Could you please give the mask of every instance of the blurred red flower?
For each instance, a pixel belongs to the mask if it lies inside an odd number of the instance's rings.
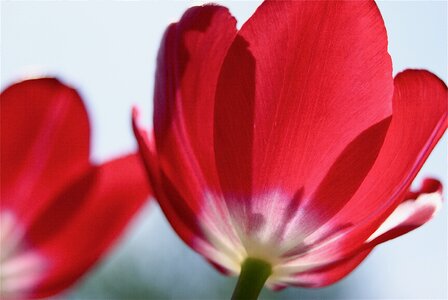
[[[13,85],[4,90],[1,95],[1,189],[0,222],[1,228],[0,293],[1,299],[46,297],[60,292],[71,285],[82,275],[107,251],[123,230],[128,222],[149,196],[149,191],[139,157],[134,153],[100,165],[94,165],[89,161],[90,133],[88,117],[81,98],[76,91],[55,79],[44,78],[24,81]]]
[[[156,197],[173,228],[185,242],[223,272],[238,275],[246,258],[257,258],[269,263],[273,269],[266,285],[275,289],[291,285],[318,287],[333,283],[349,273],[367,256],[374,246],[418,227],[430,219],[441,203],[441,183],[432,179],[426,180],[419,191],[409,192],[410,185],[431,151],[447,127],[447,87],[436,75],[422,70],[407,70],[392,78],[392,65],[387,49],[387,35],[380,13],[374,1],[265,1],[238,32],[235,20],[224,7],[214,6],[193,7],[184,14],[180,21],[168,27],[159,52],[154,101],[154,137],[149,136],[137,123],[134,110],[134,128]]]

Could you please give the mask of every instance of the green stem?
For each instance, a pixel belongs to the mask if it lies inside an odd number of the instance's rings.
[[[232,296],[232,300],[256,300],[267,279],[272,273],[272,268],[270,264],[262,260],[253,258],[247,258],[243,263],[238,281]]]

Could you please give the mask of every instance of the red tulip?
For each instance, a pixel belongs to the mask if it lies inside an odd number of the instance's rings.
[[[154,103],[154,138],[136,124],[134,111],[134,128],[156,197],[173,228],[185,242],[223,272],[234,275],[243,272],[248,259],[264,262],[268,270],[267,286],[275,289],[288,286],[321,287],[341,279],[357,266],[376,245],[415,229],[430,219],[441,204],[441,183],[432,179],[426,180],[418,191],[409,192],[410,185],[431,151],[447,127],[447,86],[434,75],[424,70],[407,70],[392,78],[392,65],[387,49],[387,36],[382,18],[375,2],[349,1],[266,1],[238,31],[235,26],[236,22],[225,7],[213,6],[193,7],[186,12],[179,22],[168,26],[158,55]]]
[[[100,165],[94,165],[89,161],[90,135],[89,121],[82,100],[75,90],[64,85],[57,80],[47,78],[20,82],[9,87],[1,95],[1,222],[0,299],[46,297],[60,292],[71,285],[82,275],[111,247],[130,219],[148,197],[149,193],[140,159],[136,154],[128,155]]]

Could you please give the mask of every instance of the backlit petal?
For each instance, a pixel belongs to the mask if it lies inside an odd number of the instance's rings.
[[[236,33],[236,21],[224,7],[209,5],[190,8],[177,23],[170,25],[165,33],[158,56],[154,102],[154,127],[155,147],[149,145],[146,134],[134,126],[148,169],[153,169],[152,182],[159,202],[174,229],[189,245],[193,245],[193,240],[201,236],[195,215],[199,209],[207,188],[218,188],[214,159],[213,138],[213,112],[215,91],[220,68],[229,47]],[[157,153],[156,159],[151,153]]]
[[[217,165],[222,188],[233,200],[242,201],[280,189],[291,197],[300,189],[304,190],[304,201],[320,202],[311,197],[326,173],[335,162],[346,146],[365,130],[389,117],[391,113],[393,85],[390,57],[387,52],[387,39],[383,21],[376,5],[372,2],[350,1],[265,1],[243,26],[231,47],[222,67],[217,89],[215,109],[215,132],[214,139]],[[351,155],[357,157],[344,161],[351,164],[350,170],[357,168],[353,161],[368,170],[377,154],[374,150],[365,155],[362,148],[353,150]],[[354,172],[354,176],[345,178],[344,184],[354,191],[366,172]],[[381,144],[385,129],[375,131],[374,140]],[[340,200],[342,206],[349,197]]]
[[[405,197],[413,180],[433,148],[446,130],[448,113],[447,109],[448,101],[448,94],[446,85],[434,75],[426,71],[420,70],[406,70],[395,77],[394,112],[390,128],[377,160],[361,186],[349,202],[336,217],[316,232],[315,236],[342,224],[356,224],[351,232],[344,235],[343,240],[337,240],[338,246],[333,246],[332,253],[342,255],[355,249],[367,239],[392,213]]]

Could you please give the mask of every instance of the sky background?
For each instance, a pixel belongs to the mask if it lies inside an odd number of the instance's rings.
[[[177,20],[188,7],[202,2],[197,1],[119,2],[98,1],[90,2],[13,2],[1,1],[1,89],[25,77],[40,75],[56,76],[79,90],[85,101],[93,128],[92,152],[94,161],[103,161],[135,149],[136,145],[130,126],[130,110],[132,105],[140,106],[144,123],[149,127],[152,114],[152,94],[156,55],[162,34],[168,24]],[[198,255],[184,245],[171,229],[157,205],[151,201],[136,217],[109,255],[65,296],[71,299],[153,299],[161,298],[184,299],[203,299],[228,298],[237,279],[221,276]],[[290,288],[278,293],[263,291],[261,299],[298,299],[417,299],[447,299],[447,210],[446,205],[432,221],[416,231],[380,246],[349,276],[331,287],[313,290]],[[447,83],[447,1],[383,1],[378,3],[385,22],[389,39],[389,51],[393,59],[394,74],[406,68],[429,69]],[[439,177],[447,187],[447,135],[445,134],[417,178],[417,183],[425,176]],[[241,26],[257,7],[261,1],[241,2],[214,1],[229,7]]]

